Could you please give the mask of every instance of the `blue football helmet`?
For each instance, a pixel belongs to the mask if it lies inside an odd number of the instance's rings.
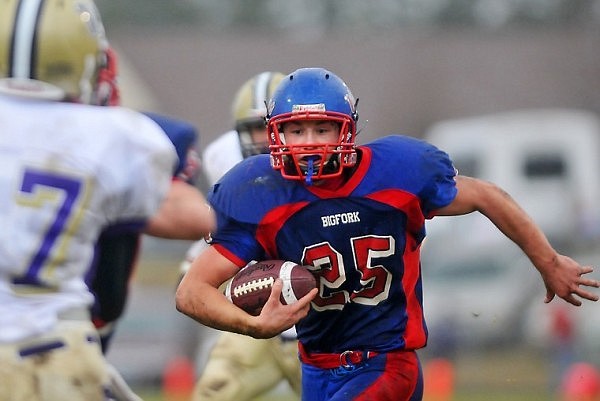
[[[322,68],[301,68],[286,76],[278,86],[268,104],[267,111],[267,127],[270,144],[271,163],[274,169],[279,170],[286,179],[305,180],[308,185],[314,180],[326,179],[340,176],[345,168],[354,166],[356,162],[355,140],[358,117],[356,110],[357,102],[348,87],[338,76]],[[287,145],[282,127],[285,123],[300,120],[324,120],[337,123],[341,131],[336,143],[293,146]],[[313,168],[314,159],[322,161]],[[304,158],[303,164],[298,162]]]

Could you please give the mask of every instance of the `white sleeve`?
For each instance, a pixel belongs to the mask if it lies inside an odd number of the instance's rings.
[[[155,214],[170,188],[173,172],[178,159],[175,148],[167,136],[154,121],[139,113],[127,115],[124,121],[128,124],[118,125],[117,129],[121,128],[121,138],[126,143],[114,150],[114,166],[112,178],[115,190],[123,192],[114,197],[108,208],[108,218],[115,221],[124,220],[146,220]]]
[[[202,155],[202,165],[210,185],[214,185],[224,174],[243,159],[239,139],[237,132],[232,130],[225,133],[220,136],[206,147]]]

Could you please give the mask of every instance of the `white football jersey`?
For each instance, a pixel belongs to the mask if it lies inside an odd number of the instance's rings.
[[[209,185],[213,185],[228,171],[236,164],[243,160],[240,142],[238,134],[234,129],[221,135],[206,147],[202,154],[202,168],[205,170]]]
[[[103,107],[26,99],[0,95],[0,342],[10,342],[45,332],[53,327],[60,313],[75,308],[88,308],[94,300],[84,281],[90,270],[99,233],[107,226],[120,225],[140,228],[158,209],[168,190],[177,157],[174,147],[159,126],[142,114],[120,107]]]

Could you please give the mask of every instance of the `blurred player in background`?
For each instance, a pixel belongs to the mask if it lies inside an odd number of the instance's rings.
[[[121,230],[110,227],[103,231],[96,246],[95,265],[86,279],[95,299],[91,311],[92,320],[99,333],[102,352],[106,355],[117,326],[118,320],[123,316],[128,298],[130,282],[135,270],[142,239],[142,233],[134,231]],[[198,136],[196,128],[188,122],[168,116],[147,112],[145,114],[157,123],[174,145],[179,159],[173,170],[172,185],[185,187],[182,183],[188,183],[192,192],[196,191],[194,187],[199,167],[199,159],[196,151]],[[102,82],[110,82],[112,90],[106,102],[106,106],[120,106],[120,91],[118,87],[118,55],[110,46],[106,51],[106,67],[102,72]],[[132,390],[114,366],[108,364],[110,380],[110,390],[115,401],[137,401],[141,400]]]
[[[171,178],[178,160],[176,151],[160,126],[145,115],[119,107],[98,107],[110,105],[117,90],[110,70],[109,47],[99,13],[91,0],[8,0],[0,2],[0,118],[2,129],[0,144],[0,219],[4,223],[0,235],[0,389],[0,400],[57,401],[72,400],[91,401],[112,399],[109,388],[109,373],[89,311],[95,298],[85,282],[93,273],[95,252],[101,233],[109,230],[146,233],[165,238],[197,239],[209,233],[215,221],[200,192],[190,187],[172,183]]]
[[[143,235],[137,232],[126,232],[109,228],[102,233],[96,247],[96,263],[93,276],[88,276],[89,285],[95,297],[94,305],[91,310],[93,323],[98,330],[103,353],[106,355],[119,321],[125,312],[129,294],[130,285],[136,268]],[[180,185],[185,182],[192,189],[195,182],[196,172],[199,166],[196,150],[197,132],[194,126],[185,121],[166,116],[153,113],[144,113],[158,124],[165,132],[175,147],[180,160],[175,168],[172,180],[172,185]],[[114,366],[109,366],[111,391],[115,401],[137,401],[141,400],[127,384]]]
[[[129,282],[135,267],[142,237],[141,232],[129,232],[121,230],[115,230],[109,227],[100,236],[96,249],[96,263],[93,276],[88,277],[88,282],[96,298],[92,311],[92,320],[99,331],[103,352],[107,352],[114,330],[116,322],[122,315],[126,304],[129,286]],[[189,184],[192,193],[196,192],[194,187],[199,168],[199,158],[197,154],[198,137],[197,128],[188,122],[168,116],[150,112],[145,114],[159,125],[173,144],[177,153],[178,161],[173,169],[172,185],[187,188],[183,183]],[[120,91],[118,87],[118,55],[110,46],[106,51],[106,67],[102,72],[102,82],[110,82],[111,89],[105,105],[110,106],[120,106]]]
[[[269,153],[269,145],[265,127],[266,101],[272,94],[274,89],[284,76],[280,72],[262,72],[247,80],[236,92],[231,108],[231,112],[234,123],[234,129],[223,134],[206,146],[202,154],[202,160],[207,166],[203,171],[211,186],[215,183],[232,167],[244,159],[254,155]]]
[[[295,324],[298,333],[300,358],[302,363],[302,399],[306,401],[346,401],[350,400],[417,401],[422,399],[423,381],[417,350],[427,345],[427,332],[422,306],[420,246],[425,236],[425,220],[437,216],[461,215],[477,211],[483,214],[524,251],[540,274],[547,289],[546,303],[557,295],[573,305],[581,305],[583,299],[596,301],[599,297],[585,287],[599,287],[598,281],[585,277],[594,270],[556,252],[538,226],[508,195],[494,184],[458,174],[447,154],[424,141],[401,135],[384,136],[364,145],[356,146],[357,102],[344,81],[333,73],[322,68],[300,68],[284,78],[269,101],[267,127],[271,145],[269,154],[248,158],[234,167],[214,186],[209,198],[217,217],[217,230],[212,233],[211,245],[197,256],[178,287],[176,301],[178,310],[209,326],[260,338],[270,338]],[[311,267],[317,277],[318,287],[292,305],[280,303],[282,281],[278,278],[259,316],[251,316],[227,300],[218,288],[252,260],[281,259]]]
[[[193,401],[239,401],[250,400],[273,389],[283,380],[287,381],[295,392],[299,393],[301,376],[297,352],[296,332],[293,328],[272,339],[260,340],[229,332],[220,332],[204,327],[201,333],[199,354],[201,374],[194,391]],[[205,148],[202,159],[203,170],[210,185],[214,184],[231,168],[239,162],[248,157],[269,152],[265,121],[266,109],[266,100],[270,98],[276,85],[281,81],[284,75],[277,72],[262,72],[247,80],[237,91],[232,106],[232,113],[236,128],[223,134]],[[199,241],[190,248],[181,269],[185,271],[198,253],[207,246],[206,241]],[[204,358],[208,359],[204,368]]]

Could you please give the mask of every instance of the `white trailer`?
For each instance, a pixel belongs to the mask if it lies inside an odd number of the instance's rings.
[[[600,199],[600,119],[593,113],[581,110],[561,109],[534,109],[515,111],[469,118],[444,121],[434,124],[426,134],[425,139],[449,153],[459,173],[491,181],[499,185],[515,198],[542,228],[551,239],[559,243],[596,239],[600,231],[600,205],[596,204]],[[499,237],[484,227],[489,224],[476,217],[469,217],[456,228],[452,229],[453,222],[431,224],[432,234],[439,230],[443,231],[460,229],[464,223],[473,230],[468,236],[476,242]],[[463,238],[465,233],[454,233]]]

